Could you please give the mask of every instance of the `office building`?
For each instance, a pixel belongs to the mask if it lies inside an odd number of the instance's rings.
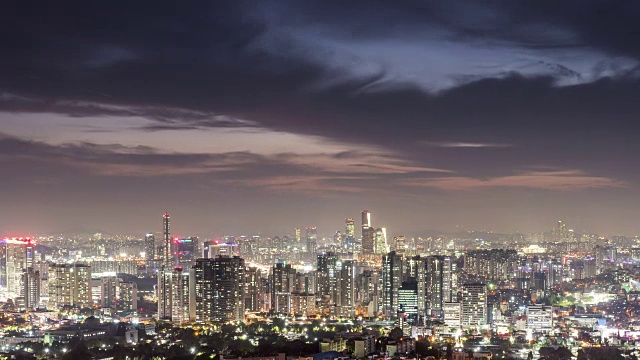
[[[439,319],[443,319],[443,303],[452,301],[453,290],[453,279],[455,272],[455,265],[450,256],[430,256],[426,258],[426,305],[428,315]]]
[[[317,228],[315,227],[307,227],[306,230],[306,250],[312,260],[315,257],[317,244]]]
[[[388,253],[389,249],[388,248],[387,241],[386,228],[377,228],[375,231],[374,249],[374,253],[380,255],[382,255]]]
[[[176,266],[182,267],[185,269],[190,269],[195,259],[199,257],[198,253],[198,249],[199,245],[197,237],[189,237],[181,239],[179,238],[174,239],[173,243],[175,250]]]
[[[526,328],[534,332],[548,332],[553,330],[553,307],[544,305],[529,305],[526,310],[527,322]]]
[[[443,305],[444,321],[445,325],[449,328],[454,328],[456,329],[460,327],[461,323],[461,303],[457,302],[445,302]]]
[[[418,322],[418,284],[414,278],[412,278],[405,281],[403,281],[401,286],[398,290],[398,300],[397,298],[398,307],[397,312],[404,314],[404,323],[408,325],[416,325]]]
[[[386,318],[394,317],[397,312],[398,305],[397,301],[398,291],[402,284],[404,272],[403,269],[403,265],[404,257],[393,251],[383,257],[382,276],[382,310]]]

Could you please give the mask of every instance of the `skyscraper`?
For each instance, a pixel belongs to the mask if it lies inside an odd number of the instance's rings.
[[[318,255],[317,260],[317,283],[318,295],[322,300],[325,312],[337,317],[348,317],[352,316],[355,308],[355,279],[354,264],[353,260],[340,260],[336,254],[329,253]]]
[[[461,321],[461,326],[465,327],[465,328],[485,325],[487,320],[487,303],[486,284],[482,283],[465,283],[462,287]]]
[[[261,270],[256,267],[247,267],[245,270],[245,279],[244,302],[246,311],[256,312],[263,311],[263,298],[262,275]]]
[[[395,317],[397,310],[397,302],[398,290],[401,286],[403,279],[403,256],[395,252],[391,252],[383,257],[382,276],[383,296],[382,303],[383,311],[386,317]]]
[[[348,252],[353,252],[355,248],[356,239],[355,234],[355,224],[353,218],[345,218],[345,230],[344,241],[342,241],[341,247]]]
[[[182,267],[186,269],[191,268],[194,261],[197,257],[198,241],[198,237],[189,237],[184,239],[177,238],[173,240],[174,249],[176,260],[176,266]]]
[[[361,212],[362,226],[363,227],[371,227],[371,214],[368,210],[364,210]]]
[[[0,285],[6,289],[12,298],[19,295],[23,289],[23,272],[33,265],[33,246],[31,238],[5,238],[0,241]]]
[[[316,253],[317,239],[317,228],[315,227],[307,227],[306,230],[306,248],[307,252],[312,259],[314,258]]]
[[[289,264],[279,262],[274,265],[270,274],[271,286],[271,309],[277,313],[288,314],[291,310],[291,293],[296,292],[297,283],[296,270]]]
[[[361,235],[362,233],[362,254],[373,254],[374,252],[375,229],[371,225],[371,214],[367,210],[363,210],[361,214],[362,218]]]
[[[430,256],[426,258],[426,275],[427,311],[430,316],[443,319],[444,303],[452,301],[453,274],[455,271],[455,266],[450,256]]]
[[[177,323],[185,323],[194,320],[195,310],[190,302],[190,279],[189,272],[184,271],[182,267],[175,267],[171,273],[170,300],[171,317],[170,321]]]
[[[23,294],[25,301],[25,308],[32,309],[38,306],[40,302],[41,294],[41,280],[40,271],[30,266],[23,274],[23,285],[24,287]]]
[[[375,230],[374,250],[375,254],[382,255],[387,253],[388,251],[387,241],[386,228],[379,228]]]
[[[106,276],[101,278],[101,308],[107,308],[116,309],[119,295],[118,291],[119,287],[119,283],[120,279],[115,276]]]
[[[171,247],[170,224],[170,217],[168,213],[163,214],[163,251],[162,260],[163,268],[170,268],[172,259],[171,252]]]
[[[152,261],[156,259],[157,255],[156,253],[156,249],[157,249],[155,241],[155,237],[153,233],[147,233],[145,236],[145,244],[144,242],[145,250],[145,259],[147,262],[147,264]]]
[[[245,284],[245,264],[243,259],[239,257],[218,256],[212,259],[197,259],[194,268],[194,285],[195,319],[199,322],[219,322],[238,321],[242,320],[245,307],[245,298],[244,294]]]
[[[91,307],[92,303],[91,272],[91,266],[79,263],[73,264],[52,264],[49,271],[49,301],[52,306],[57,307],[69,306],[79,308]]]
[[[119,284],[119,296],[118,309],[128,312],[137,311],[137,301],[138,297],[137,284],[134,282],[121,281]]]

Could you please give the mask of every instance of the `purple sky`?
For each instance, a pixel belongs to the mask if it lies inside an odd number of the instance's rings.
[[[182,4],[153,1],[68,2],[48,5],[21,2],[0,15],[0,122],[1,208],[0,233],[100,229],[116,232],[158,231],[163,210],[171,212],[176,231],[186,233],[286,233],[296,226],[317,226],[324,235],[343,228],[344,217],[355,217],[365,208],[372,212],[375,226],[388,226],[391,235],[431,229],[451,230],[457,227],[500,231],[543,231],[562,218],[576,231],[634,235],[640,233],[638,173],[640,95],[640,3],[604,1],[512,1],[489,4],[473,1],[195,1]]]

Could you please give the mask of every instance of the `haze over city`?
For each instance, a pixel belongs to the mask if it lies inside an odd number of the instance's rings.
[[[637,2],[589,1],[480,3],[472,1],[440,2],[331,1],[223,2],[119,2],[47,4],[36,6],[27,0],[0,14],[3,30],[0,37],[0,150],[2,202],[0,234],[96,230],[134,234],[158,230],[158,214],[167,209],[176,219],[176,231],[215,234],[285,233],[295,226],[317,226],[323,234],[342,228],[342,220],[370,208],[379,223],[394,231],[415,235],[426,229],[453,231],[456,227],[507,232],[546,231],[560,218],[580,232],[634,235],[640,233],[639,211],[637,118],[639,114],[638,41]]]

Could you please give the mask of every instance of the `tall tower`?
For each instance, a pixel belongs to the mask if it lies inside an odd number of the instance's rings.
[[[346,218],[345,221],[345,236],[344,240],[342,244],[342,247],[347,249],[352,252],[355,246],[355,223],[353,218]]]
[[[386,317],[389,318],[396,315],[398,290],[401,286],[403,278],[403,264],[404,260],[403,256],[395,252],[391,252],[383,257],[382,275],[383,297],[382,301],[383,303],[383,310]]]
[[[362,218],[362,252],[365,254],[370,254],[374,253],[374,247],[375,229],[371,225],[371,214],[367,209],[361,212]]]
[[[364,210],[361,212],[362,220],[362,226],[364,229],[365,225],[367,227],[371,227],[371,214],[368,210]]]
[[[163,214],[163,257],[162,261],[163,267],[168,268],[171,262],[171,248],[170,225],[170,217],[168,213]]]

